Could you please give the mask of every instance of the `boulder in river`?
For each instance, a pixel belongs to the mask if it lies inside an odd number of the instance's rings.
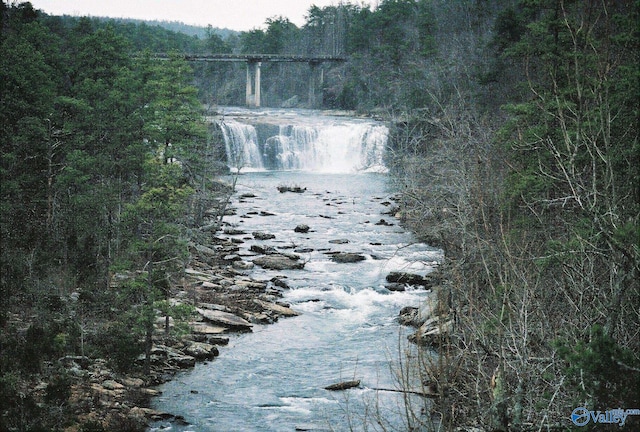
[[[294,231],[300,233],[308,233],[310,229],[310,228],[308,225],[304,224],[300,224],[295,227]]]
[[[331,260],[338,263],[353,263],[366,260],[365,256],[357,253],[339,252],[331,256]]]
[[[253,237],[258,240],[265,240],[274,239],[277,237],[273,234],[257,231],[252,233]]]
[[[432,273],[428,274],[424,276],[418,274],[403,272],[398,272],[394,271],[389,273],[386,277],[386,281],[392,283],[403,283],[409,285],[415,285],[424,287],[425,289],[429,289],[440,282],[440,276],[436,274]]]
[[[220,354],[216,346],[205,343],[199,342],[193,342],[184,349],[184,353],[198,360],[209,360],[214,358]]]
[[[329,243],[336,244],[345,244],[349,243],[349,240],[347,239],[336,239],[332,240],[329,240]]]
[[[288,256],[281,254],[273,254],[260,257],[253,260],[254,263],[259,266],[268,269],[279,270],[302,269],[304,268],[305,263]]]
[[[280,193],[290,192],[297,193],[302,193],[306,191],[307,190],[306,186],[305,188],[295,185],[281,185],[277,187],[277,188]]]
[[[250,246],[250,251],[253,252],[261,254],[270,254],[277,253],[277,251],[274,247],[270,246],[266,246],[254,244]]]

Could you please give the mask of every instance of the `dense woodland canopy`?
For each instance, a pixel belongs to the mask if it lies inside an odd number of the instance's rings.
[[[577,405],[603,409],[640,407],[640,242],[639,57],[639,1],[507,0],[502,1],[382,0],[377,8],[349,4],[309,9],[306,24],[299,28],[284,17],[272,17],[263,28],[222,37],[209,27],[202,39],[144,23],[49,16],[24,3],[2,3],[0,30],[0,328],[0,430],[59,430],[70,420],[59,412],[65,398],[65,372],[42,368],[43,362],[71,354],[105,358],[125,372],[144,351],[156,313],[188,259],[187,245],[216,196],[222,145],[213,138],[204,120],[202,107],[244,103],[244,66],[240,64],[187,64],[178,53],[269,53],[345,55],[346,63],[325,65],[324,102],[327,108],[351,109],[380,116],[393,125],[388,164],[403,193],[403,222],[423,239],[446,250],[445,281],[439,293],[443,304],[456,315],[455,339],[442,342],[438,364],[423,364],[424,380],[437,384],[440,394],[432,408],[445,431],[472,424],[491,431],[569,429],[568,416]],[[306,100],[309,67],[304,64],[264,64],[263,69],[263,105],[277,106],[293,97]],[[21,382],[49,374],[48,403],[39,405],[24,394]],[[118,272],[136,272],[140,276],[120,286],[111,279]],[[417,413],[407,417],[414,430],[430,430]],[[173,53],[169,61],[152,61],[151,52]]]

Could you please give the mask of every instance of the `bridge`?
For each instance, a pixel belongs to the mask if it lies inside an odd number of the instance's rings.
[[[247,64],[246,81],[246,105],[250,107],[260,107],[261,103],[260,91],[261,89],[261,66],[263,62],[307,62],[311,68],[311,73],[309,85],[309,98],[308,103],[310,107],[319,107],[322,103],[322,90],[324,78],[323,70],[320,66],[326,62],[342,62],[346,61],[346,57],[336,56],[311,56],[280,54],[186,54],[182,57],[187,61],[200,62],[244,62]],[[167,59],[170,57],[165,54],[156,54],[154,57],[158,59]]]

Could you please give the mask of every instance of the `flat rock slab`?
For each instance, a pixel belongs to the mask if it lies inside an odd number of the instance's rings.
[[[224,333],[230,330],[226,327],[219,326],[215,326],[205,323],[190,323],[193,333],[201,334],[206,335],[215,335]]]
[[[288,307],[283,306],[275,303],[263,301],[258,299],[254,299],[254,302],[260,306],[264,309],[270,310],[278,314],[286,317],[297,316],[300,314]]]
[[[208,321],[225,326],[233,328],[240,328],[248,330],[252,328],[252,324],[242,318],[230,313],[217,310],[208,310],[197,308],[196,309],[197,312]]]
[[[356,253],[351,253],[341,252],[332,255],[331,260],[338,263],[353,263],[366,260],[366,256]]]
[[[302,269],[304,268],[305,263],[281,254],[275,254],[271,255],[268,255],[254,259],[253,262],[257,265],[264,268],[268,269],[279,270]]]

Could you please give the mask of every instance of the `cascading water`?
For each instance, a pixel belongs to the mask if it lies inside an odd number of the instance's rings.
[[[269,125],[274,123],[274,118],[257,118],[242,122],[237,119],[218,119],[217,122],[223,133],[226,149],[228,166],[234,170],[242,169],[257,170],[296,170],[333,173],[343,173],[369,171],[379,172],[386,171],[383,158],[387,140],[388,129],[384,124],[369,120],[342,118],[325,116],[314,118],[313,122],[306,118],[293,120],[289,117],[278,119],[277,132],[274,127],[258,127],[253,124]]]
[[[236,168],[249,167],[259,169],[263,169],[262,157],[258,143],[258,138],[256,130],[253,126],[239,122],[235,120],[227,120],[218,122],[223,134],[226,150],[227,160],[229,167]]]
[[[161,387],[162,395],[154,399],[153,408],[184,416],[189,426],[161,422],[152,426],[151,431],[171,430],[175,432],[216,431],[251,431],[280,432],[296,430],[330,431],[415,430],[407,416],[406,403],[413,403],[413,413],[428,412],[426,399],[400,392],[379,390],[398,388],[398,375],[410,386],[409,369],[399,361],[400,352],[416,352],[406,344],[406,334],[395,318],[403,306],[419,306],[429,294],[423,289],[389,290],[384,277],[393,270],[422,274],[432,271],[442,257],[441,251],[418,242],[387,215],[393,191],[381,170],[388,130],[378,122],[294,112],[278,113],[282,120],[278,126],[273,115],[257,120],[261,112],[226,118],[222,124],[231,166],[242,168],[237,180],[237,194],[244,197],[232,204],[238,213],[223,220],[243,232],[263,231],[276,236],[266,241],[247,236],[231,239],[241,244],[239,254],[246,262],[256,258],[252,245],[299,253],[306,266],[300,270],[268,270],[256,266],[247,273],[251,278],[268,281],[275,277],[284,278],[291,289],[284,290],[282,300],[301,314],[269,325],[255,325],[253,332],[234,336],[215,360],[180,374]],[[361,387],[336,394],[323,388],[329,384],[351,379],[361,380]],[[361,254],[364,259],[356,263],[337,263],[330,257],[339,251]],[[279,184],[304,186],[305,193],[278,193]],[[311,228],[305,234],[293,230],[300,223]],[[243,158],[242,166],[232,162]]]

